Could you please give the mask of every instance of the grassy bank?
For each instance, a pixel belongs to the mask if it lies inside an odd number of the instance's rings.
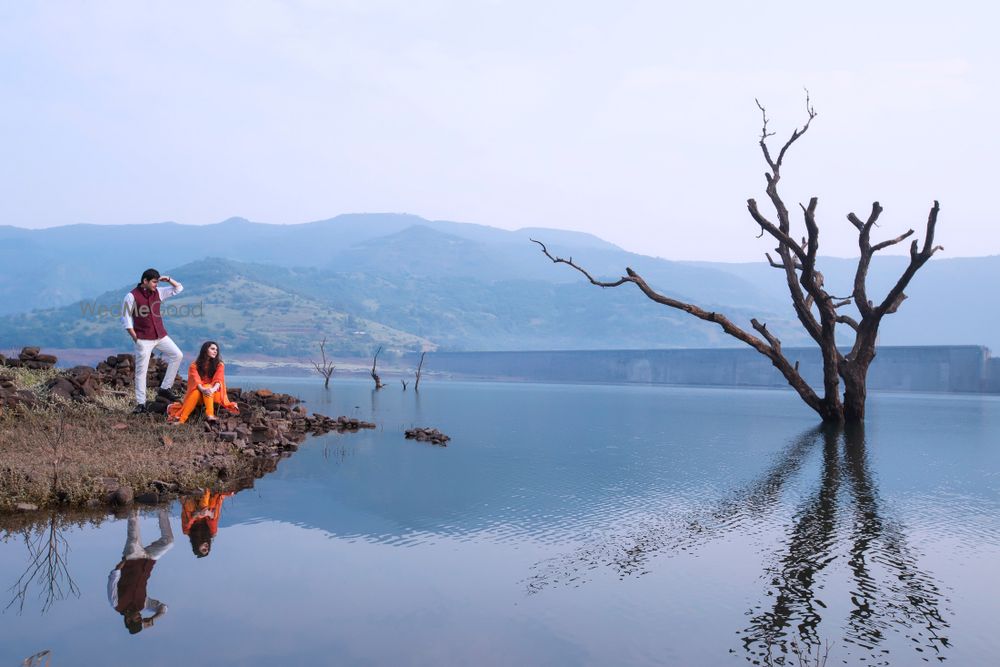
[[[97,507],[160,502],[204,488],[233,490],[251,485],[254,479],[275,468],[278,458],[294,450],[307,435],[372,426],[351,420],[333,420],[321,415],[306,416],[295,398],[262,390],[247,393],[231,389],[230,396],[240,404],[241,417],[224,416],[212,426],[194,417],[186,425],[169,425],[162,414],[132,415],[131,390],[104,386],[97,371],[89,382],[89,396],[69,401],[48,388],[74,372],[51,369],[0,368],[8,397],[17,391],[20,402],[0,408],[0,512],[23,511],[47,507]]]
[[[39,400],[35,408],[21,411],[6,410],[0,414],[0,511],[15,509],[19,503],[42,507],[57,504],[76,506],[105,504],[114,490],[125,487],[133,490],[133,495],[147,491],[177,491],[215,485],[220,481],[218,468],[201,465],[206,459],[223,457],[228,465],[225,476],[237,478],[252,475],[251,457],[230,457],[229,445],[209,439],[199,424],[180,428],[169,426],[159,415],[130,416],[132,404],[125,396],[102,391],[92,402],[65,401],[47,396],[42,386],[58,372],[10,368],[5,374],[14,376],[17,389],[33,391]]]

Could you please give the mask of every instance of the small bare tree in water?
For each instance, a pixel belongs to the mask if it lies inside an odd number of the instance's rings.
[[[415,375],[415,391],[419,391],[419,385],[421,377],[422,367],[426,353],[427,352],[422,350],[419,363]]]
[[[326,336],[319,345],[322,357],[320,362],[313,361],[313,365],[316,370],[324,379],[324,388],[329,389],[329,381],[335,370],[335,366],[331,360],[328,361],[325,352]]]
[[[378,390],[385,386],[382,382],[380,377],[376,371],[377,359],[382,349],[382,346],[379,346],[373,357],[373,364],[371,369],[370,374],[375,384],[375,389]]]
[[[861,422],[865,415],[867,371],[875,357],[878,329],[883,317],[895,312],[906,297],[904,291],[916,273],[940,247],[932,244],[940,205],[935,201],[929,212],[923,246],[913,239],[909,250],[910,261],[898,280],[881,301],[870,300],[866,286],[868,269],[875,253],[900,243],[915,233],[911,229],[895,238],[873,244],[870,236],[882,211],[880,204],[875,201],[865,221],[852,212],[846,217],[857,230],[860,253],[851,295],[847,297],[832,296],[825,288],[823,276],[816,266],[819,243],[819,229],[816,219],[817,198],[813,197],[806,206],[801,205],[806,233],[799,242],[793,236],[790,213],[778,191],[782,164],[788,150],[808,129],[816,114],[806,93],[807,121],[802,127],[795,130],[774,157],[766,141],[775,133],[769,131],[766,110],[758,101],[762,116],[762,129],[759,144],[769,171],[765,174],[767,195],[774,209],[775,221],[762,214],[754,198],[747,201],[748,212],[761,230],[777,242],[777,260],[766,254],[770,265],[784,273],[794,310],[801,325],[820,348],[823,362],[823,385],[821,393],[813,389],[799,373],[798,363],[791,363],[782,352],[781,341],[764,324],[753,318],[750,323],[757,336],[736,325],[725,316],[667,296],[651,288],[641,276],[628,267],[625,275],[614,281],[600,281],[573,261],[552,255],[542,242],[532,239],[552,262],[568,264],[581,273],[594,285],[610,288],[632,282],[650,299],[662,305],[681,310],[703,320],[716,323],[728,334],[752,347],[771,361],[807,405],[815,410],[826,423]],[[846,354],[837,348],[835,332],[839,323],[854,331],[854,343]],[[852,304],[858,309],[859,319],[837,311]],[[844,385],[843,397],[839,394],[841,380]]]

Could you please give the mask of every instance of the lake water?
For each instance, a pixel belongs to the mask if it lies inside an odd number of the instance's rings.
[[[169,607],[153,626],[133,635],[107,600],[108,576],[122,556],[128,521],[113,517],[42,523],[33,530],[7,532],[0,548],[5,610],[0,617],[0,665],[14,665],[47,648],[55,665],[689,665],[798,664],[791,652],[829,645],[829,665],[998,664],[1000,534],[1000,399],[980,396],[875,394],[865,431],[824,431],[792,392],[658,387],[426,382],[419,393],[391,385],[376,394],[368,382],[336,380],[328,393],[317,380],[242,378],[231,385],[264,386],[304,397],[309,410],[376,421],[377,430],[314,438],[251,489],[225,499],[209,556],[197,559],[182,528],[179,503],[167,509],[174,540],[148,577],[148,594]],[[436,427],[453,437],[446,449],[403,439],[410,426]],[[156,509],[143,509],[137,518],[144,545],[160,537]],[[19,579],[39,553],[42,568],[30,583]]]

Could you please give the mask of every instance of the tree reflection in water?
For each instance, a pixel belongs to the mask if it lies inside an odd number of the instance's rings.
[[[808,645],[819,645],[817,630],[825,604],[818,596],[817,576],[838,557],[846,555],[853,586],[849,590],[851,609],[844,631],[843,641],[857,646],[869,654],[867,664],[888,664],[888,650],[882,646],[887,634],[894,629],[902,632],[916,651],[943,661],[950,642],[943,634],[948,627],[940,609],[947,601],[931,575],[919,568],[916,555],[908,545],[902,525],[884,512],[868,465],[863,424],[844,427],[826,426],[820,428],[823,450],[823,468],[818,491],[804,503],[789,534],[784,553],[767,571],[772,589],[768,593],[774,602],[751,609],[751,623],[741,634],[747,653],[780,665],[773,653],[787,654],[792,624],[800,641]]]
[[[621,578],[647,573],[650,559],[689,550],[738,530],[749,534],[780,520],[773,515],[782,507],[781,494],[787,483],[800,472],[806,459],[817,447],[822,447],[822,467],[817,489],[800,505],[781,548],[763,573],[770,584],[766,600],[749,611],[750,624],[739,633],[750,663],[777,665],[793,664],[795,651],[815,653],[820,647],[819,626],[827,606],[817,593],[823,589],[821,579],[831,562],[846,559],[852,584],[841,589],[850,599],[850,612],[841,638],[829,638],[859,647],[868,657],[856,656],[867,664],[888,664],[888,649],[882,645],[890,631],[900,631],[925,659],[945,660],[944,651],[950,645],[944,633],[948,627],[940,609],[948,602],[930,574],[920,570],[915,552],[907,545],[904,527],[885,512],[869,468],[863,426],[819,426],[802,433],[759,478],[705,509],[678,516],[657,516],[565,556],[539,563],[526,583],[530,595],[551,585],[583,583],[590,572],[609,565]]]
[[[16,604],[19,613],[23,611],[27,596],[33,584],[37,585],[41,602],[41,612],[45,613],[55,602],[69,596],[79,597],[80,591],[68,569],[69,544],[62,532],[64,527],[54,511],[47,521],[24,527],[22,535],[28,554],[28,565],[16,582],[8,589],[13,595],[7,606],[8,609]]]

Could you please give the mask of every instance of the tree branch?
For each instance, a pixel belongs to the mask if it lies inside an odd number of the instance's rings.
[[[797,365],[793,366],[781,351],[781,342],[764,325],[753,319],[750,324],[764,337],[764,341],[745,331],[736,325],[726,316],[719,313],[707,311],[692,304],[677,300],[657,292],[637,273],[630,268],[624,269],[627,275],[614,282],[608,282],[597,280],[585,269],[574,262],[552,255],[541,241],[530,239],[541,247],[543,253],[555,264],[565,264],[572,267],[585,276],[591,283],[600,287],[617,287],[628,282],[634,283],[647,298],[662,305],[681,310],[701,320],[718,324],[727,334],[745,343],[770,359],[772,363],[781,373],[806,404],[818,412],[821,408],[819,396],[799,374]]]
[[[767,328],[766,322],[762,324],[755,318],[751,320],[752,327],[761,334],[767,341],[773,350],[780,353],[781,347],[780,340],[771,333]]]
[[[795,254],[799,261],[804,263],[806,258],[805,252],[799,244],[785,231],[780,227],[775,225],[762,215],[759,211],[755,199],[751,198],[747,200],[747,207],[751,215],[756,222],[773,237],[779,242],[780,246],[787,247]]]
[[[768,261],[769,265],[774,268],[782,269],[786,268],[785,264],[776,262],[772,259],[769,253],[765,253],[765,256]],[[793,260],[793,268],[797,270],[802,270],[802,265],[798,262]]]
[[[875,224],[883,209],[876,200],[872,205],[872,209],[867,220],[863,224],[853,212],[848,215],[848,220],[859,230],[859,244],[860,256],[855,275],[853,293],[854,300],[863,318],[869,317],[872,313],[872,307],[868,298],[866,288],[867,274],[874,251],[870,244],[870,230]]]
[[[767,125],[768,121],[765,108],[755,97],[755,101],[762,114],[763,126],[759,142],[766,161],[774,172],[779,171],[785,154],[790,146],[807,131],[812,120],[817,114],[811,104],[810,97],[806,88],[806,107],[808,119],[804,126],[793,131],[791,136],[780,149],[778,157],[776,161],[771,158],[770,152],[766,144],[766,139],[775,133],[767,131]],[[778,178],[778,174],[776,172],[773,177]]]
[[[582,274],[593,284],[602,287],[616,287],[627,282],[634,282],[629,278],[623,277],[616,281],[610,282],[598,281],[586,270],[573,262],[572,257],[568,260],[551,255],[543,243],[534,239],[528,239],[532,242],[538,244],[541,248],[543,253],[554,263],[563,263],[575,269]]]
[[[915,230],[911,229],[894,239],[881,242],[872,247],[872,253],[876,252],[901,242],[913,234]]]
[[[940,206],[936,199],[929,212],[923,249],[918,250],[918,240],[912,240],[910,251],[910,262],[897,282],[880,305],[875,310],[874,315],[880,319],[883,315],[895,312],[906,297],[904,291],[912,278],[921,267],[930,259],[932,255],[943,247],[933,245],[934,234]]]
[[[808,115],[808,119],[802,128],[794,130],[791,136],[781,149],[776,165],[778,168],[782,164],[785,153],[792,144],[807,131],[812,120],[817,114],[811,104],[809,93],[806,88],[806,110]]]
[[[696,306],[676,300],[658,293],[649,286],[641,276],[629,268],[625,269],[629,277],[648,298],[658,303],[684,311],[701,319],[718,324],[726,333],[749,345],[771,360],[773,365],[781,372],[789,383],[799,394],[802,399],[815,410],[820,411],[820,400],[813,389],[808,385],[780,350],[780,341],[766,330],[766,326],[760,324],[755,318],[751,323],[754,327],[766,339],[766,343],[732,323],[727,317],[718,313],[706,311]]]
[[[850,327],[856,332],[859,330],[859,326],[858,322],[851,317],[847,315],[841,314],[837,316],[836,321],[840,323],[844,324]]]

